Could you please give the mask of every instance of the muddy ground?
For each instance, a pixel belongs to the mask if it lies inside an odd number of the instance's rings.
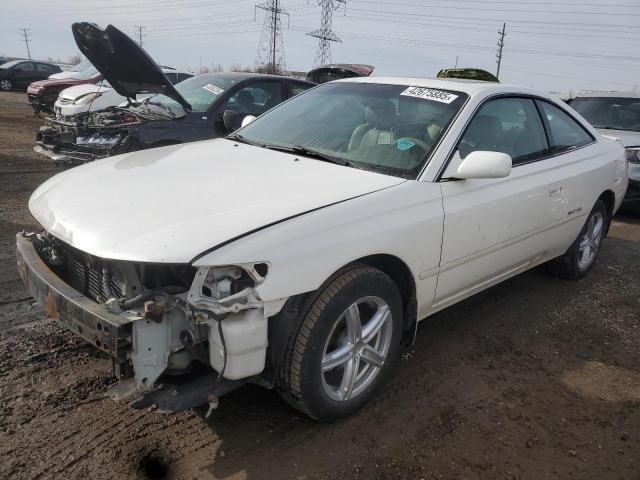
[[[15,265],[14,233],[34,226],[25,204],[34,187],[56,172],[50,163],[31,152],[34,135],[42,120],[31,117],[23,93],[0,93],[0,478],[67,478],[366,479],[422,479],[495,478],[524,479],[640,479],[640,218],[632,216],[617,216],[593,272],[582,282],[556,280],[540,267],[440,313],[420,325],[417,340],[380,396],[351,418],[330,425],[316,424],[285,405],[275,393],[253,386],[244,387],[222,398],[221,406],[206,423],[197,413],[161,414],[151,411],[135,412],[100,395],[112,382],[109,359],[67,332],[33,303],[21,284]]]

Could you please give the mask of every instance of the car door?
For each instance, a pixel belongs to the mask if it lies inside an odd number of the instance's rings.
[[[17,87],[25,88],[31,83],[36,80],[36,74],[33,62],[24,62],[19,64],[14,67],[14,82]]]
[[[555,163],[549,160],[550,152],[548,140],[541,117],[533,99],[523,96],[510,96],[488,99],[476,112],[461,137],[441,180],[445,218],[440,271],[434,304],[435,308],[444,307],[525,269],[542,260],[548,252],[557,250],[557,242],[547,232],[554,224],[563,220],[566,215],[565,192],[562,187],[562,174]],[[475,150],[497,151],[509,154],[512,158],[512,172],[506,178],[455,180],[457,169],[463,159]]]
[[[48,79],[48,77],[54,73],[49,65],[45,64],[38,63],[37,65],[36,63],[36,73],[38,78],[36,79],[41,80]]]

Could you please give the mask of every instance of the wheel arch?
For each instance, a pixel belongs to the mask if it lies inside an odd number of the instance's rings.
[[[402,344],[409,347],[415,339],[417,321],[417,306],[416,281],[408,265],[397,256],[389,254],[372,254],[353,260],[337,269],[329,275],[315,291],[307,292],[291,296],[287,301],[279,313],[270,319],[268,327],[268,339],[269,343],[266,368],[260,376],[263,381],[269,386],[278,386],[282,381],[282,375],[287,375],[280,367],[285,361],[284,357],[289,343],[294,338],[302,323],[315,293],[321,289],[346,270],[354,267],[365,265],[379,270],[388,275],[398,288],[402,298],[403,306],[403,321]]]
[[[607,223],[606,228],[605,235],[608,234],[609,228],[611,223],[611,219],[613,218],[615,206],[615,195],[613,191],[609,190],[605,190],[597,199],[600,200],[604,203],[607,210],[609,216],[609,220]]]
[[[383,272],[389,276],[398,288],[402,297],[404,310],[402,343],[406,345],[410,345],[414,342],[417,322],[417,307],[416,284],[415,279],[411,271],[405,262],[396,256],[388,254],[376,254],[361,258],[351,263],[355,264],[358,263],[367,265],[377,269]]]

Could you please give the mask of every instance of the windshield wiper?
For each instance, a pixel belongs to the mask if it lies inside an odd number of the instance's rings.
[[[298,154],[308,157],[344,166],[352,166],[351,162],[338,158],[310,148],[299,145],[294,145],[291,147],[267,144],[264,148]]]
[[[308,157],[344,166],[352,166],[351,162],[338,158],[332,156],[319,151],[298,145],[295,145],[291,147],[272,144],[266,144],[253,141],[246,138],[240,134],[236,133],[227,136],[226,138],[234,141],[272,150],[298,154]]]
[[[227,139],[235,141],[253,146],[264,148],[265,146],[264,144],[256,142],[246,139],[243,135],[235,133],[236,134],[231,134],[226,137]]]

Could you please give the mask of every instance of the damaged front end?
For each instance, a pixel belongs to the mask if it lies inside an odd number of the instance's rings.
[[[64,169],[69,168],[95,160],[135,150],[137,144],[130,134],[130,128],[139,124],[141,120],[135,115],[126,109],[109,109],[99,112],[89,112],[68,118],[49,118],[45,126],[41,127],[36,136],[36,144],[33,150],[54,160],[57,166]]]
[[[225,393],[261,373],[265,366],[267,343],[267,318],[279,305],[264,305],[255,289],[266,277],[269,267],[266,262],[234,266],[197,268],[184,264],[176,265],[107,260],[80,251],[45,233],[19,233],[17,237],[17,259],[21,277],[35,299],[46,308],[48,316],[56,318],[69,329],[113,358],[114,374],[121,381],[106,394],[117,400],[138,397],[131,405],[138,408],[154,405],[163,410],[179,410],[203,404],[214,395]]]

